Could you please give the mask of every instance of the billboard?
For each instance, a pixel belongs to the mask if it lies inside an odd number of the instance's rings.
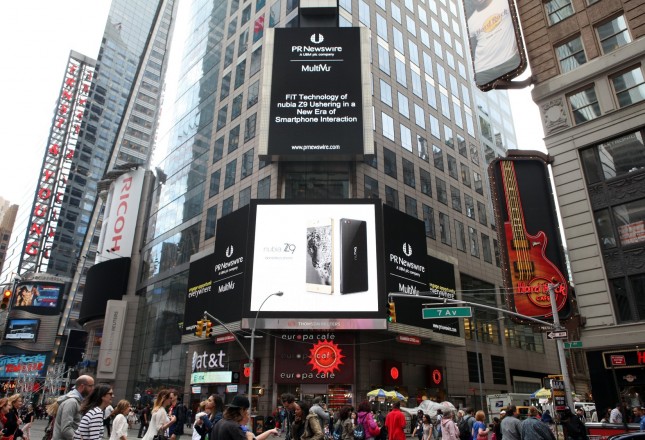
[[[38,329],[40,324],[40,319],[25,319],[9,318],[7,324],[4,339],[12,341],[36,341],[38,333]]]
[[[40,313],[36,309],[57,309],[64,288],[64,284],[44,282],[22,282],[17,284],[13,298],[12,309],[19,309],[28,308],[36,313]]]
[[[263,105],[260,126],[260,142],[259,153],[276,159],[282,156],[294,159],[319,155],[329,160],[333,158],[345,159],[364,154],[373,154],[373,136],[371,102],[369,56],[369,30],[365,28],[280,28],[267,30],[265,48],[274,50],[265,50],[262,100]]]
[[[509,80],[518,76],[525,70],[527,64],[514,0],[464,0],[464,10],[467,24],[475,77],[475,82],[478,88],[485,91],[495,88],[495,83],[499,80]]]
[[[381,202],[372,200],[341,201],[334,203],[288,203],[277,200],[253,200],[251,206],[250,224],[253,228],[249,244],[250,261],[253,269],[249,284],[246,290],[243,326],[250,327],[250,320],[262,306],[263,318],[257,321],[258,328],[327,328],[344,329],[385,328],[385,301],[383,285],[378,275],[383,273],[382,252]],[[283,295],[264,302],[270,294],[283,291]]]
[[[247,236],[249,217],[249,207],[245,206],[219,219],[217,226],[215,252],[205,257],[190,263],[188,285],[185,301],[184,327],[184,334],[193,334],[196,328],[196,321],[202,319],[206,310],[225,323],[239,321],[242,316],[242,310],[245,279]]]
[[[556,306],[561,319],[567,319],[571,314],[568,281],[565,277],[566,268],[554,200],[546,163],[541,152],[524,152],[525,157],[511,157],[495,160],[490,164],[489,169],[502,261],[504,284],[507,292],[506,301],[509,309],[526,316],[541,319],[552,317],[551,301],[549,295],[549,284],[555,284]],[[524,323],[520,317],[512,318]]]
[[[36,372],[38,377],[46,377],[49,353],[41,352],[22,352],[13,354],[4,354],[0,355],[0,379],[13,379],[23,377],[26,372]]]

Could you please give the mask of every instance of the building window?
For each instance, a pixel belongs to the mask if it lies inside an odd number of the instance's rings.
[[[642,131],[635,131],[610,140],[593,147],[581,151],[581,157],[586,180],[589,185],[595,184],[604,180],[619,177],[645,169],[645,145]]]
[[[434,213],[433,208],[424,204],[422,205],[423,217],[426,237],[427,236],[431,238],[434,239],[436,238],[435,234]]]
[[[222,78],[220,93],[220,101],[228,97],[230,89],[231,73],[231,71],[224,76]]]
[[[241,86],[244,82],[245,78],[246,66],[246,60],[241,61],[236,67],[235,81],[234,88],[235,89],[236,89]]]
[[[206,218],[205,230],[205,234],[204,239],[207,240],[215,236],[216,227],[217,213],[217,204],[207,209]]]
[[[464,164],[460,164],[462,184],[470,188],[471,186],[471,178],[470,171],[468,166]]]
[[[222,206],[222,216],[224,216],[232,212],[233,208],[234,196],[229,197],[223,201]]]
[[[252,148],[243,154],[242,159],[240,177],[242,180],[252,174],[253,170],[254,153],[254,149]]]
[[[216,126],[217,130],[221,130],[226,124],[227,118],[228,107],[229,106],[225,105],[219,110],[217,120],[217,124]]]
[[[395,62],[396,78],[397,82],[403,86],[404,88],[407,87],[406,67],[404,61],[401,60],[397,57],[395,57]]]
[[[448,166],[448,170],[449,176],[456,180],[458,180],[459,179],[458,172],[457,160],[452,156],[448,154],[447,157]]]
[[[495,257],[495,263],[497,267],[500,267],[501,263],[500,251],[498,243],[499,242],[495,239],[493,239],[493,249]]]
[[[216,140],[214,144],[213,151],[213,158],[212,162],[213,164],[222,159],[223,155],[224,140],[224,136],[222,136]]]
[[[492,253],[490,243],[490,239],[488,235],[482,233],[481,236],[483,257],[484,261],[492,264]]]
[[[260,47],[253,51],[251,58],[250,71],[250,77],[252,76],[259,71],[261,66],[262,52],[262,47]]]
[[[580,35],[579,36],[555,48],[555,51],[560,65],[560,69],[562,73],[568,72],[586,63],[586,58]]]
[[[385,202],[387,205],[392,207],[396,209],[399,209],[398,191],[386,185],[385,188]]]
[[[642,71],[640,66],[633,69],[611,77],[612,84],[617,97],[618,103],[621,108],[645,100],[645,84]]]
[[[404,158],[402,160],[403,175],[404,183],[412,188],[416,187],[415,175],[414,170],[414,164],[410,161]]]
[[[382,71],[388,75],[390,75],[390,62],[389,51],[380,44],[378,44],[378,55],[379,67]]]
[[[408,127],[403,124],[400,124],[401,147],[410,152],[412,152],[412,136],[411,131]]]
[[[392,107],[392,90],[390,85],[386,82],[381,79],[380,80],[380,97],[382,102],[387,105],[391,107]]]
[[[419,158],[427,162],[429,161],[429,156],[427,139],[421,136],[417,135],[417,140],[418,154]]]
[[[248,117],[245,122],[244,141],[246,142],[255,137],[256,133],[256,121],[257,113],[254,113],[254,114]]]
[[[445,181],[435,176],[437,192],[437,197],[438,201],[446,205],[448,204],[447,189]]]
[[[384,164],[384,170],[385,174],[397,179],[396,154],[387,148],[383,148]]]
[[[239,208],[241,208],[249,204],[251,197],[251,186],[248,186],[239,193],[238,209]]]
[[[235,184],[236,176],[236,159],[234,159],[226,165],[224,187],[225,189],[230,187]]]
[[[480,383],[485,383],[484,374],[483,361],[482,354],[469,351],[467,351],[468,374],[469,378],[469,382]]]
[[[236,126],[230,130],[229,135],[228,154],[230,154],[236,150],[238,150],[237,149],[239,145],[239,140],[240,126],[238,125]]]
[[[592,85],[587,88],[578,92],[568,96],[568,100],[572,110],[574,118],[576,124],[580,124],[596,118],[600,116],[600,107],[596,95],[594,86]]]
[[[379,199],[379,190],[378,181],[369,176],[365,175],[364,178],[364,198],[370,198]]]
[[[244,94],[240,94],[234,98],[232,102],[231,113],[231,121],[232,121],[240,115],[242,111],[243,95]]]
[[[369,7],[365,1],[363,0],[359,0],[359,22],[363,24],[368,28],[370,27],[370,11]]]
[[[382,130],[383,136],[395,142],[394,123],[393,118],[382,111]]]
[[[632,276],[609,280],[610,288],[612,293],[618,316],[618,321],[622,323],[636,321],[642,321],[645,317],[645,300],[642,293],[645,288],[645,274],[638,274]]]
[[[435,145],[433,145],[433,159],[435,168],[436,168],[442,171],[444,170],[444,166],[442,149],[439,147]]]
[[[457,249],[461,251],[466,252],[466,243],[465,228],[463,223],[455,219],[455,227],[456,245]]]
[[[484,203],[477,201],[477,208],[478,212],[479,220],[480,223],[485,226],[488,224],[487,220],[487,216],[486,207]]]
[[[505,359],[501,356],[491,355],[491,363],[492,367],[493,383],[503,385],[507,384],[505,364]]]
[[[260,199],[269,199],[270,197],[271,177],[270,175],[258,181],[257,192],[257,198]]]
[[[565,19],[573,14],[574,12],[571,0],[550,0],[545,3],[545,7],[548,19],[549,24],[553,25]]]
[[[248,90],[247,101],[247,109],[251,108],[253,106],[258,103],[259,89],[259,81],[260,80],[256,81],[250,86]]]
[[[463,211],[462,210],[461,202],[461,198],[459,189],[451,185],[450,185],[452,208],[459,212]]]
[[[399,92],[398,93],[398,110],[401,115],[407,118],[409,118],[409,101],[407,97]]]
[[[596,27],[603,53],[607,54],[624,45],[631,42],[631,38],[629,34],[624,16],[620,15],[612,20],[600,25]]]
[[[475,219],[475,211],[474,200],[471,195],[465,194],[464,197],[465,208],[467,216],[472,219]]]
[[[420,173],[420,188],[421,192],[429,197],[432,197],[431,176],[429,172],[424,169],[420,167],[419,169]]]
[[[210,185],[209,194],[209,198],[214,196],[218,194],[219,192],[221,174],[221,170],[218,170],[212,173],[211,172]]]
[[[440,233],[441,243],[451,246],[450,218],[445,214],[439,212],[439,221]]]
[[[479,250],[479,244],[477,230],[472,227],[468,227],[469,232],[470,250],[470,254],[475,257],[479,258],[480,255]]]
[[[483,185],[482,178],[480,174],[476,172],[474,172],[474,183],[475,191],[480,194],[483,195]]]
[[[409,196],[405,195],[405,213],[416,218],[418,217],[417,210],[417,200]]]

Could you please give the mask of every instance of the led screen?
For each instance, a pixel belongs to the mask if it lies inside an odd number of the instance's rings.
[[[62,289],[64,285],[60,284],[37,282],[19,283],[15,288],[13,303],[13,308],[28,307],[53,308],[57,307]]]
[[[5,335],[5,340],[20,341],[36,341],[40,320],[36,319],[9,319]]]

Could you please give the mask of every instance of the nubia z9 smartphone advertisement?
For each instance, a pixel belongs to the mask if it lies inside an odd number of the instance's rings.
[[[290,317],[313,316],[332,318],[362,315],[372,318],[380,317],[383,301],[379,301],[379,254],[381,206],[373,201],[355,201],[351,203],[289,203],[261,200],[252,202],[251,224],[256,224],[251,246],[253,266],[252,280],[249,298],[251,315],[255,314],[261,308],[262,316],[286,316]],[[264,302],[273,292],[283,292],[282,296],[271,298]],[[328,321],[321,321],[321,326],[326,326]]]

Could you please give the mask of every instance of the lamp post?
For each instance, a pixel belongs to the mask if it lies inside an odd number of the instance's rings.
[[[251,338],[249,362],[250,363],[249,372],[249,395],[252,404],[253,381],[254,367],[254,341],[256,337],[255,333],[257,322],[258,317],[261,310],[266,301],[273,296],[283,296],[283,291],[279,291],[269,294],[263,301],[258,308],[255,317],[251,331]]]

